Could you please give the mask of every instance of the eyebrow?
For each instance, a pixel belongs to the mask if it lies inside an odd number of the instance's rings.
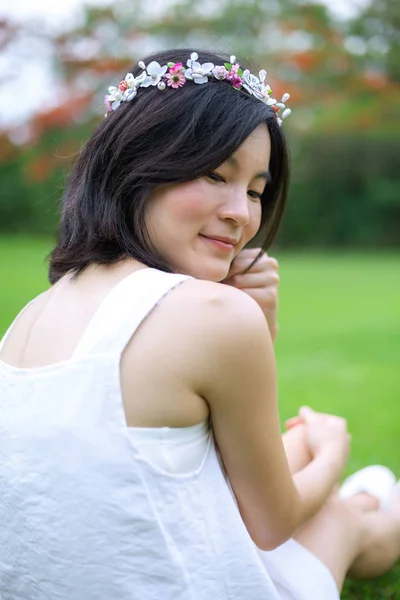
[[[264,171],[255,175],[252,179],[264,179],[268,182],[270,182],[272,178],[270,172],[268,171]],[[240,168],[239,162],[232,154],[227,160],[227,161],[231,166],[236,168]]]

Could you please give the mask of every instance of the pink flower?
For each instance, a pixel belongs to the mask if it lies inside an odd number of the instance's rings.
[[[237,76],[233,76],[231,80],[232,86],[236,88],[236,89],[240,89],[242,86],[242,81],[241,77]]]
[[[168,86],[176,89],[181,87],[185,84],[186,80],[186,79],[182,71],[181,72],[180,70],[175,73],[167,73],[165,77],[166,77],[166,82]]]
[[[227,73],[226,78],[226,79],[231,80],[235,77],[237,77],[238,70],[240,69],[240,65],[237,63],[233,65],[231,65],[231,70]]]
[[[175,63],[172,68],[171,66],[169,69],[169,73],[173,74],[173,75],[178,73],[178,72],[182,70],[183,64],[182,62],[178,63]]]
[[[118,88],[120,91],[125,92],[128,88],[129,87],[125,80],[124,80],[119,83]]]
[[[105,95],[105,99],[104,101],[107,108],[110,113],[112,110],[111,104],[109,100],[109,95]]]
[[[226,79],[228,72],[225,66],[216,66],[213,70],[212,72],[215,78],[219,80],[223,80]]]

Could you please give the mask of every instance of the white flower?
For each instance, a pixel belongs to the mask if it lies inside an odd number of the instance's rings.
[[[146,71],[147,75],[143,82],[139,85],[142,87],[148,87],[151,85],[156,86],[160,82],[161,78],[166,72],[168,68],[166,64],[163,68],[158,62],[152,61],[147,67]]]
[[[137,88],[141,86],[143,82],[147,79],[147,75],[145,71],[139,75],[139,76],[134,79],[134,86]]]
[[[126,90],[126,91],[124,95],[124,100],[128,102],[132,100],[137,94],[137,89],[138,88],[134,87],[131,89]]]
[[[142,60],[138,62],[138,66],[144,70],[146,70],[146,66],[144,62]]]
[[[281,103],[286,103],[289,98],[290,98],[290,94],[289,93],[285,93],[282,97]]]
[[[275,105],[277,103],[276,99],[272,98],[269,98],[266,100],[266,104],[269,106]]]
[[[265,83],[264,82],[267,76],[267,71],[263,70],[262,69],[259,73],[259,79],[261,83]]]
[[[123,100],[123,95],[121,91],[116,87],[111,85],[108,89],[109,94],[107,99],[111,106],[112,110],[116,110],[120,105]]]
[[[264,91],[264,87],[262,83],[255,75],[251,74],[249,70],[245,70],[242,76],[243,82],[243,86],[249,93],[253,95],[257,98],[261,100],[265,97]]]
[[[193,79],[194,83],[201,84],[208,82],[208,76],[211,76],[214,65],[213,63],[205,63],[201,64],[196,62],[198,57],[197,53],[193,52],[187,62],[188,69],[186,69],[185,74],[186,79]]]
[[[136,77],[135,76],[134,85],[136,89],[142,85],[143,81],[146,81],[147,77],[147,75],[146,71],[142,71],[144,72],[142,73]]]
[[[157,86],[159,90],[161,90],[162,91],[166,89],[166,85],[164,81],[160,81]]]
[[[230,58],[230,62],[232,65],[236,63],[236,57],[235,55],[231,55]]]
[[[286,108],[283,112],[282,115],[282,119],[283,119],[290,115],[291,114],[291,110],[290,108]]]
[[[135,79],[132,73],[128,73],[125,78],[125,80],[129,88],[131,88],[134,86],[135,80]]]

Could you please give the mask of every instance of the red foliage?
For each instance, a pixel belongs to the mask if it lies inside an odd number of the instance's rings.
[[[316,68],[320,61],[320,57],[318,53],[314,51],[306,51],[308,52],[293,53],[291,57],[291,61],[300,69],[303,71],[310,71]]]
[[[80,141],[76,139],[77,140],[70,140],[63,143],[57,147],[56,152],[54,157],[58,163],[62,163],[69,160],[73,159],[79,152],[80,148]]]
[[[69,99],[68,101],[61,105],[44,112],[36,114],[32,121],[33,129],[35,133],[35,137],[40,136],[42,132],[50,128],[55,128],[59,127],[64,128],[67,126],[87,108],[92,99],[92,94],[81,95],[81,96]]]
[[[44,155],[34,158],[25,168],[25,172],[28,178],[33,182],[40,182],[44,181],[48,178],[50,174],[53,169],[53,161],[51,157]]]
[[[64,65],[71,68],[75,71],[83,72],[85,70],[95,74],[105,74],[103,73],[122,71],[126,69],[131,69],[134,63],[134,61],[130,58],[125,58],[103,57],[96,59],[78,59],[74,57],[64,57],[63,60]]]
[[[391,83],[385,74],[380,72],[368,72],[363,75],[363,82],[365,86],[371,90],[380,90],[385,89],[390,86],[390,82]]]

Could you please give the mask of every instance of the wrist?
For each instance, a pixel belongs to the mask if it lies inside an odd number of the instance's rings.
[[[335,445],[331,444],[324,447],[314,458],[324,463],[325,466],[332,472],[337,473],[337,477],[340,478],[344,467],[345,462],[342,455]]]

